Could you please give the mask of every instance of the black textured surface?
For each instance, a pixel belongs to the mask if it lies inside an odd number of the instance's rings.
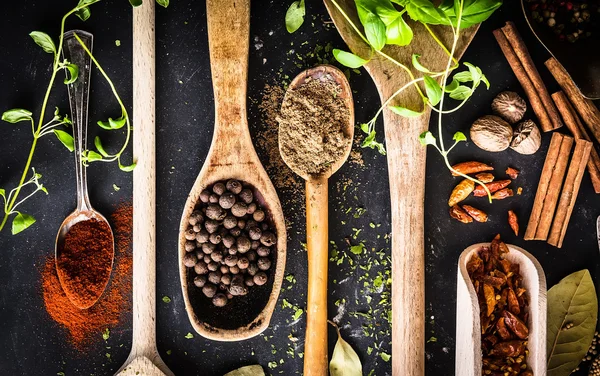
[[[183,204],[207,153],[212,134],[213,104],[208,54],[204,1],[174,0],[168,10],[157,10],[157,225],[157,342],[162,358],[177,375],[219,375],[245,364],[260,363],[271,374],[301,374],[305,314],[293,320],[294,309],[282,308],[283,299],[305,310],[306,256],[301,244],[304,240],[303,199],[287,190],[279,190],[286,217],[290,220],[287,271],[297,283],[286,282],[269,329],[259,337],[238,343],[218,343],[200,338],[186,339],[186,333],[193,332],[183,306],[177,264],[177,231]],[[524,232],[550,136],[544,135],[543,149],[530,158],[510,151],[495,154],[485,153],[470,143],[461,145],[450,155],[451,163],[475,158],[495,165],[499,175],[510,165],[523,171],[516,183],[524,188],[523,195],[490,205],[483,199],[468,200],[490,213],[490,223],[463,225],[448,218],[446,199],[457,180],[450,176],[437,153],[429,149],[426,192],[427,338],[436,337],[438,341],[427,343],[427,375],[453,375],[454,354],[456,263],[460,252],[470,244],[489,240],[499,232],[505,240],[530,250],[544,266],[550,287],[568,273],[588,267],[595,278],[599,275],[595,222],[600,206],[586,174],[563,249],[559,250],[540,242],[525,242],[512,235],[506,223],[506,212],[510,207],[519,214]],[[72,157],[54,138],[41,141],[33,165],[43,176],[51,195],[35,197],[22,208],[39,219],[34,228],[13,237],[6,228],[0,238],[0,373],[15,375],[110,375],[126,360],[132,331],[128,319],[113,329],[107,345],[99,332],[92,348],[82,354],[68,344],[66,331],[48,318],[40,295],[39,264],[52,253],[55,234],[63,218],[73,209],[75,189]],[[284,75],[295,76],[302,68],[319,62],[307,53],[328,42],[341,49],[345,46],[331,25],[321,1],[307,1],[308,20],[298,32],[289,36],[282,23],[288,3],[256,1],[252,5],[249,92],[250,127],[254,138],[266,128],[257,108],[265,84],[280,81]],[[385,158],[368,149],[363,151],[365,167],[347,163],[332,179],[330,187],[330,238],[342,252],[359,262],[368,258],[351,254],[346,239],[354,245],[363,240],[369,256],[380,249],[389,255],[389,196]],[[60,18],[71,2],[26,1],[6,6],[1,30],[0,109],[15,107],[39,109],[48,76],[49,57],[26,36],[32,30],[43,30],[57,35]],[[391,364],[382,360],[377,349],[390,354],[390,337],[377,333],[388,325],[379,312],[373,322],[376,328],[367,330],[377,335],[365,338],[361,325],[369,319],[352,312],[365,313],[379,301],[377,294],[365,293],[364,283],[371,287],[377,274],[387,268],[374,266],[371,272],[350,268],[348,258],[340,265],[330,263],[330,318],[341,312],[344,336],[357,350],[363,362],[365,374],[391,375]],[[463,59],[480,66],[493,84],[489,92],[481,87],[465,107],[444,119],[447,139],[455,130],[467,131],[472,120],[490,112],[489,105],[494,95],[505,89],[522,92],[490,32],[509,19],[515,20],[547,83],[553,82],[542,65],[548,54],[535,43],[515,5],[502,8],[480,31]],[[110,0],[94,6],[91,19],[84,24],[73,18],[68,28],[82,28],[95,34],[95,53],[115,83],[129,108],[131,104],[131,11],[125,0]],[[118,203],[131,198],[131,175],[119,171],[115,165],[93,165],[88,171],[92,204],[107,215]],[[11,189],[18,179],[31,141],[27,125],[0,124],[0,187]],[[366,121],[376,110],[380,102],[370,78],[364,73],[352,76],[357,121]],[[90,123],[115,114],[117,107],[98,73],[93,72]],[[67,110],[66,89],[57,84],[52,103]],[[263,163],[270,164],[266,150],[257,149]],[[339,310],[334,302],[346,298],[346,310]],[[330,353],[335,342],[335,331],[329,330]],[[90,139],[100,130],[90,125]],[[358,207],[366,208],[365,214],[354,216]],[[170,296],[171,303],[163,303],[162,296]],[[436,132],[436,121],[432,119],[432,131]],[[122,188],[116,193],[112,183]]]

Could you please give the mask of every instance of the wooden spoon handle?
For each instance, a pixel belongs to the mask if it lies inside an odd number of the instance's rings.
[[[232,153],[237,154],[243,145],[251,145],[250,137],[247,125],[246,104],[246,94],[249,48],[250,0],[207,0],[208,36],[215,105],[215,132],[213,140],[213,147],[217,149],[213,155],[219,155],[220,161]]]
[[[304,376],[320,376],[327,375],[328,352],[327,343],[327,299],[328,265],[329,254],[328,249],[328,180],[324,178],[309,179],[306,183],[307,237],[308,263],[308,281],[307,320],[304,361]]]
[[[424,334],[425,326],[425,299],[424,208],[426,148],[420,144],[417,137],[428,128],[430,112],[418,118],[402,118],[386,109],[384,113],[385,128],[391,199],[392,241],[392,375],[415,376],[424,376],[425,348]]]

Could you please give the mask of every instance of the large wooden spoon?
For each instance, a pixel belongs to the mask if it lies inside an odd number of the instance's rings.
[[[387,109],[383,111],[391,196],[392,232],[392,375],[413,376],[424,375],[425,351],[425,299],[424,206],[426,149],[418,142],[418,135],[428,129],[431,110],[416,118],[403,118]],[[410,68],[412,54],[419,54],[424,65],[435,71],[444,70],[448,57],[421,24],[408,21],[415,34],[411,45],[404,47],[386,47],[383,51]],[[383,102],[410,80],[407,73],[398,66],[376,55],[365,67],[374,81]],[[370,56],[370,49],[351,27],[332,0],[324,0],[329,13],[342,37],[353,52],[361,56]],[[418,110],[423,106],[422,100],[415,89],[410,88],[396,97],[392,104]],[[460,59],[479,27],[475,26],[462,31],[455,56]],[[356,25],[360,25],[354,0],[335,0]],[[452,33],[449,27],[432,27],[438,38],[447,46],[451,46]],[[419,72],[414,69],[414,75],[419,76]]]
[[[209,47],[215,104],[215,118],[213,139],[207,158],[191,190],[182,215],[179,246],[180,276],[185,305],[191,324],[200,335],[213,340],[234,341],[252,337],[267,329],[280,292],[285,267],[286,247],[286,230],[282,209],[276,192],[254,149],[248,127],[246,107],[247,79],[249,50],[250,0],[207,0],[207,9]],[[207,187],[217,182],[230,179],[239,180],[254,187],[254,194],[261,206],[265,207],[270,220],[274,223],[277,234],[277,251],[274,257],[270,280],[264,287],[268,292],[254,287],[245,297],[237,297],[224,307],[216,308],[203,295],[201,290],[193,284],[193,279],[183,261],[186,251],[184,234],[189,222],[189,217],[198,202],[200,194]]]
[[[280,151],[282,158],[291,169],[306,181],[306,190],[308,273],[307,320],[304,361],[304,376],[318,376],[327,375],[328,348],[327,343],[327,295],[329,251],[328,226],[328,179],[334,173],[345,163],[351,151],[354,132],[354,106],[350,86],[342,71],[332,66],[322,65],[305,71],[296,76],[289,86],[283,101],[285,105],[289,92],[296,89],[308,80],[315,80],[319,82],[334,81],[342,88],[338,96],[343,99],[345,105],[349,112],[348,122],[342,131],[346,137],[347,142],[337,160],[332,161],[328,169],[319,175],[310,175],[299,169],[293,162],[296,153],[303,152],[300,148],[292,150],[282,146],[282,136],[292,131],[291,127],[282,124],[279,129]]]

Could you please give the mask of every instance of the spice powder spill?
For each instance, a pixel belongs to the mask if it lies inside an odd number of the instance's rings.
[[[65,293],[74,304],[79,307],[89,307],[95,303],[103,292],[110,277],[113,258],[113,245],[114,241],[112,232],[107,222],[90,219],[75,223],[65,235],[64,242],[58,254],[57,261],[57,272]]]
[[[344,154],[349,136],[345,131],[350,115],[344,99],[340,96],[342,89],[340,85],[334,81],[330,80],[307,79],[306,82],[294,89],[289,90],[284,100],[278,120],[280,128],[279,141],[281,150],[287,164],[295,171],[303,175],[316,175],[326,172],[332,163],[340,159]]]
[[[105,291],[96,304],[88,309],[81,310],[73,305],[63,291],[59,282],[53,257],[48,257],[42,266],[41,274],[42,294],[46,310],[53,320],[68,330],[72,344],[78,349],[83,351],[86,345],[90,343],[96,334],[108,327],[113,327],[119,323],[123,314],[131,311],[132,269],[131,239],[132,229],[132,207],[130,203],[122,203],[111,216],[115,237],[115,258],[112,278]]]

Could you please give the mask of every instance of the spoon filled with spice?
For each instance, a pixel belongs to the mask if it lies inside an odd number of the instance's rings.
[[[300,73],[291,83],[285,95],[278,120],[279,124],[279,147],[282,158],[291,169],[306,181],[306,201],[308,268],[308,288],[307,321],[304,362],[304,376],[327,375],[327,282],[329,253],[328,248],[328,178],[344,164],[350,154],[354,132],[354,107],[350,86],[344,74],[337,68],[327,65],[321,65]]]
[[[96,303],[105,289],[110,277],[114,255],[114,238],[112,230],[106,218],[92,207],[89,200],[87,186],[86,167],[82,162],[82,154],[86,147],[87,135],[88,100],[89,96],[91,65],[91,59],[74,35],[77,34],[91,52],[94,37],[86,32],[78,30],[66,33],[64,37],[64,58],[79,68],[78,78],[68,85],[69,98],[72,115],[76,178],[77,186],[77,208],[63,222],[57,234],[55,249],[56,265],[59,281],[66,295],[73,305],[81,309],[87,309]]]

